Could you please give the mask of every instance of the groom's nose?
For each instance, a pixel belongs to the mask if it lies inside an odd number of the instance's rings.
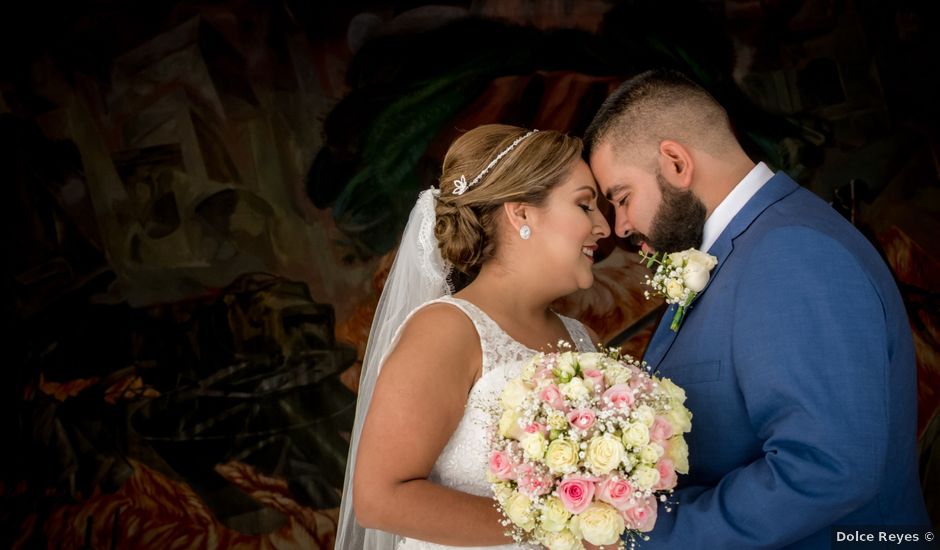
[[[615,213],[615,224],[614,224],[616,235],[620,237],[626,238],[630,232],[634,229],[633,225],[629,221],[626,215],[622,210],[618,208]]]

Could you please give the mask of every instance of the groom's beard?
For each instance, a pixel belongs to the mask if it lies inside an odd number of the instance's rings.
[[[675,190],[658,172],[656,178],[661,192],[662,200],[652,221],[649,235],[634,234],[632,238],[633,242],[644,241],[655,251],[668,253],[682,251],[701,246],[706,213],[705,205],[690,191]]]

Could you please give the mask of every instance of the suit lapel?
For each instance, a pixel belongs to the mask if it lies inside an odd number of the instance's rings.
[[[687,309],[683,323],[687,322],[689,316],[693,313],[695,304],[708,289],[716,278],[723,265],[732,252],[734,239],[741,234],[769,207],[797,189],[799,185],[782,172],[777,172],[744,206],[732,219],[708,252],[717,258],[717,263],[711,272],[709,280],[705,287],[695,298]],[[678,336],[678,332],[670,329],[671,321],[677,309],[677,305],[670,305],[663,316],[647,348],[644,359],[655,372]]]

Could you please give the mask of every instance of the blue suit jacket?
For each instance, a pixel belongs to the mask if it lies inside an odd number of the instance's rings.
[[[708,285],[692,304],[677,334],[668,329],[676,306],[667,311],[647,350],[645,361],[685,389],[694,424],[689,434],[690,470],[674,496],[680,503],[669,513],[661,509],[654,533],[642,548],[696,549],[830,548],[830,525],[929,525],[917,474],[916,441],[916,374],[913,344],[905,309],[891,274],[871,244],[852,226],[816,196],[779,172],[735,216],[709,252],[719,259]]]

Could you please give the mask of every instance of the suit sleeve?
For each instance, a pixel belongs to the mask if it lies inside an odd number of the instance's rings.
[[[765,235],[750,253],[733,297],[734,307],[732,366],[737,377],[751,425],[763,444],[761,457],[725,475],[715,487],[688,487],[676,493],[679,506],[670,513],[661,511],[656,528],[642,548],[775,548],[794,543],[829,525],[872,499],[882,479],[889,437],[887,425],[886,369],[889,363],[884,309],[878,293],[853,256],[837,241],[807,228],[782,228]],[[719,439],[734,434],[713,434]]]

